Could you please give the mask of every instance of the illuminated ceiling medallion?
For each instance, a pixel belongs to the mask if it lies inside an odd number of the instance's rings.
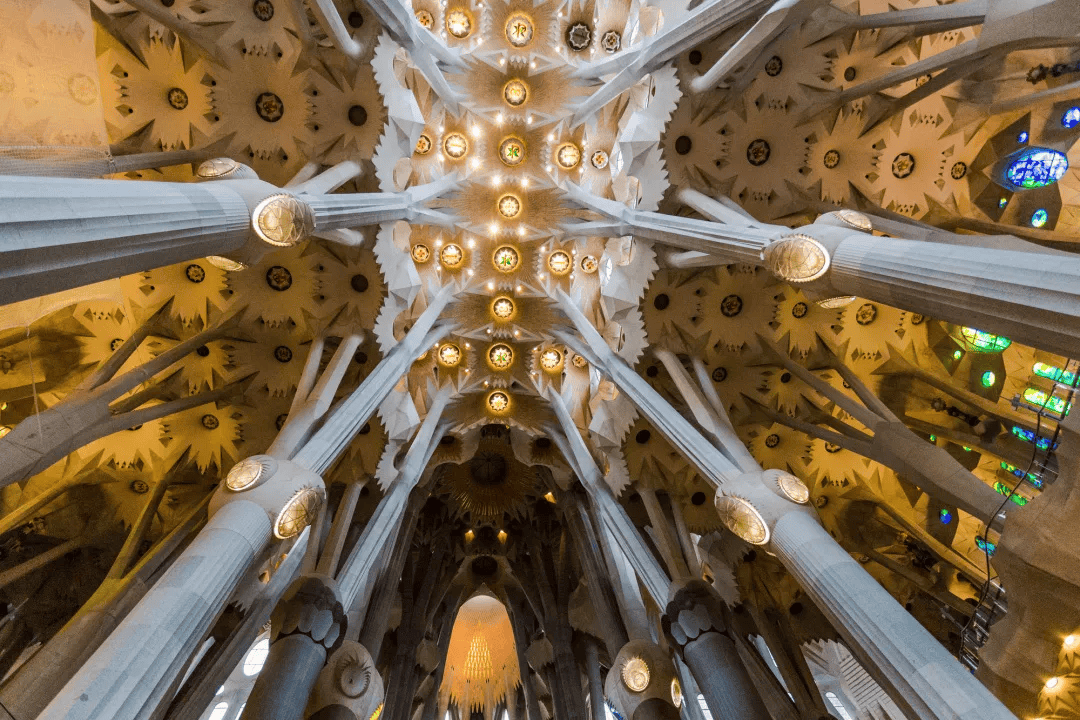
[[[588,365],[588,361],[584,356],[579,354],[575,354],[572,359],[573,366],[580,368],[584,368]]]
[[[560,369],[563,363],[563,355],[558,350],[551,348],[543,352],[540,357],[540,363],[542,368],[548,372],[554,372]]]
[[[426,10],[418,10],[415,14],[415,18],[420,25],[426,29],[431,30],[434,26],[434,19],[430,12]]]
[[[580,163],[582,155],[580,148],[575,143],[564,143],[558,149],[556,153],[556,160],[560,168],[564,170],[569,170],[574,168]]]
[[[510,406],[510,398],[508,394],[502,391],[494,391],[487,397],[487,404],[490,411],[496,414],[500,414],[506,412]]]
[[[502,272],[507,273],[513,272],[518,268],[520,261],[520,257],[516,249],[510,246],[504,246],[497,248],[493,256],[493,262],[496,268]]]
[[[571,258],[567,253],[560,250],[552,253],[548,258],[548,266],[550,271],[556,275],[564,275],[569,272],[571,265]]]
[[[516,196],[508,194],[501,197],[498,202],[498,212],[505,218],[510,219],[515,217],[520,214],[522,208],[520,200]]]
[[[246,264],[223,257],[219,256],[207,256],[206,259],[210,264],[222,270],[229,271],[240,271],[247,268]]]
[[[771,272],[787,282],[796,283],[810,282],[823,276],[830,267],[830,257],[825,247],[814,238],[804,234],[792,234],[783,237],[765,247],[762,251],[761,256],[764,264]]]
[[[849,305],[857,299],[856,296],[836,296],[838,297],[827,298],[817,301],[817,304],[821,307],[828,309],[833,309],[843,307]]]
[[[432,147],[432,139],[426,134],[421,134],[415,146],[415,152],[420,155],[425,155],[429,153]]]
[[[602,35],[600,43],[602,48],[608,53],[612,54],[618,51],[621,46],[621,34],[615,30],[609,30]]]
[[[415,262],[420,263],[425,263],[431,258],[431,252],[427,245],[421,244],[417,244],[412,247],[411,255]]]
[[[296,536],[314,521],[322,504],[323,496],[319,489],[312,487],[306,487],[297,491],[280,512],[276,519],[274,527],[274,535],[280,539],[285,539]]]
[[[809,499],[809,491],[806,485],[798,478],[786,472],[780,472],[777,477],[777,484],[783,494],[792,501],[801,504],[805,504]]]
[[[460,266],[463,260],[463,252],[461,247],[453,243],[445,245],[440,252],[440,261],[446,268],[454,269]]]
[[[505,102],[512,107],[517,107],[523,105],[526,101],[528,97],[528,87],[520,80],[515,79],[508,82],[504,87],[503,93]]]
[[[683,700],[683,695],[681,686],[677,678],[672,678],[671,685],[671,692],[672,702],[676,708],[681,708]]]
[[[512,300],[507,297],[500,297],[495,299],[492,305],[492,312],[498,319],[508,319],[512,317],[515,310],[515,306]]]
[[[739,497],[724,495],[720,495],[715,500],[715,506],[722,522],[732,533],[749,543],[757,545],[765,545],[769,540],[769,532],[768,528],[759,512],[747,501]]]
[[[836,212],[836,216],[841,220],[852,227],[867,232],[871,232],[873,228],[872,223],[869,218],[864,214],[859,212],[846,209],[842,209]]]
[[[603,150],[598,150],[593,152],[590,158],[590,161],[594,168],[599,169],[603,169],[608,165],[609,157],[607,152]]]
[[[508,41],[513,47],[523,47],[530,43],[533,36],[534,30],[532,22],[530,18],[522,13],[513,13],[507,21],[505,28],[505,34]]]
[[[446,30],[454,37],[459,38],[465,38],[470,34],[472,27],[472,21],[469,15],[463,10],[459,9],[455,9],[448,12],[446,16]]]
[[[443,143],[443,151],[448,158],[455,159],[459,159],[465,156],[468,151],[468,142],[464,135],[456,132],[452,132],[445,136]]]
[[[499,155],[502,162],[509,166],[517,166],[524,160],[526,151],[524,142],[518,138],[514,137],[508,137],[501,142],[499,148]]]
[[[438,360],[440,364],[446,367],[455,367],[460,363],[462,355],[459,347],[452,343],[446,343],[439,348],[438,355]]]
[[[283,193],[269,196],[260,202],[253,211],[253,227],[257,235],[266,242],[277,247],[290,247],[297,244],[313,232],[316,226],[314,212],[308,204],[299,198]]]
[[[585,255],[580,262],[580,267],[583,272],[590,274],[596,272],[599,266],[598,260],[593,255]]]
[[[644,659],[635,656],[630,658],[623,666],[621,673],[622,679],[627,688],[634,692],[643,692],[648,686],[650,679],[650,671],[648,665]]]
[[[512,348],[505,344],[499,343],[490,348],[488,354],[488,359],[493,369],[502,370],[508,369],[512,365],[514,354]]]

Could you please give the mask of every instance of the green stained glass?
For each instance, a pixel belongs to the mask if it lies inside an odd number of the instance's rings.
[[[1051,365],[1040,362],[1036,362],[1033,367],[1033,372],[1037,375],[1058,382],[1069,385],[1073,385],[1076,379],[1076,375]]]
[[[1023,400],[1036,406],[1046,408],[1061,415],[1067,415],[1071,408],[1071,403],[1068,403],[1062,398],[1051,395],[1038,388],[1028,387],[1023,391]]]
[[[1003,483],[999,482],[995,482],[994,487],[997,492],[1002,495],[1008,496],[1011,501],[1020,506],[1024,506],[1028,503],[1028,499],[1016,494],[1012,494],[1012,489]]]
[[[969,350],[976,352],[994,353],[1003,351],[1011,345],[1011,340],[1005,337],[989,333],[969,327],[964,327],[960,329],[960,337]]]

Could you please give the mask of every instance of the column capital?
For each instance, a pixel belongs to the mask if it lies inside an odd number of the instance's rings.
[[[680,650],[703,634],[710,632],[725,632],[724,613],[722,602],[714,590],[704,581],[696,579],[689,579],[673,582],[662,623],[665,634],[679,646]]]
[[[312,690],[307,708],[307,717],[313,717],[320,711],[331,717],[332,708],[345,707],[355,718],[369,718],[384,701],[385,691],[383,681],[368,650],[360,643],[350,640],[343,640],[330,655]]]
[[[283,600],[275,608],[271,618],[274,643],[286,636],[302,635],[325,648],[328,654],[333,652],[344,643],[347,620],[345,609],[339,597],[335,584],[331,578],[313,574],[300,577],[293,584]],[[360,679],[355,678],[349,683],[356,684]]]

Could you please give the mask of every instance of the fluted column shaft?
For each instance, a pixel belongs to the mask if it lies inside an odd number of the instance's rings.
[[[1014,716],[995,698],[912,616],[908,613],[807,513],[791,511],[779,519],[773,528],[771,548],[844,638],[853,652],[873,670],[877,680],[894,691],[889,695],[913,718],[953,718],[959,720],[1014,720]]]
[[[245,500],[234,500],[220,509],[156,584],[41,714],[39,720],[123,720],[149,717],[168,692],[174,677],[179,673],[209,629],[221,607],[271,537],[271,522],[265,508]]]
[[[244,198],[226,183],[178,183],[1,176],[0,181],[0,297],[9,303],[208,255],[223,255],[240,248],[249,236],[250,212]]]
[[[396,193],[357,193],[359,194],[303,195],[302,199],[309,204],[315,215],[316,228],[320,231],[334,229],[351,228],[405,219],[410,203],[407,195]]]
[[[854,232],[834,248],[828,280],[838,292],[871,299],[947,321],[1006,336],[1024,344],[1074,357],[1080,355],[1080,327],[1075,320],[1080,314],[1080,257],[1032,246],[1032,252],[972,245],[959,245],[892,238],[881,238]]]

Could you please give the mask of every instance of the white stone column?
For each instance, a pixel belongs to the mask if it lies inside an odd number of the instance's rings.
[[[197,257],[226,254],[242,247],[249,236],[250,216],[247,201],[228,183],[177,183],[0,176],[0,296],[8,303],[56,292]]]
[[[877,681],[893,691],[889,694],[913,718],[941,720],[1014,720],[1014,716],[921,625],[906,611],[806,512],[793,511],[779,518],[773,527],[770,547],[844,638],[855,655],[864,661]]]
[[[242,500],[228,503],[213,515],[188,548],[40,715],[40,720],[117,720],[149,717],[170,688],[172,679],[179,674],[201,641],[234,588],[272,536],[272,522],[265,509],[254,502]]]

